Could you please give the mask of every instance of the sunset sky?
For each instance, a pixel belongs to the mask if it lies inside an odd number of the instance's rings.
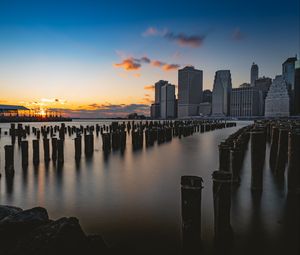
[[[71,116],[92,117],[122,116],[131,112],[148,113],[148,106],[155,97],[151,86],[157,81],[164,78],[177,86],[177,69],[186,65],[192,65],[204,71],[204,88],[212,88],[215,71],[219,69],[231,69],[234,88],[244,82],[249,82],[250,68],[253,61],[259,65],[261,75],[272,77],[281,73],[281,64],[287,58],[299,53],[299,8],[299,0],[262,0],[242,1],[238,0],[222,1],[203,1],[199,0],[185,1],[172,0],[128,1],[73,0],[69,1],[32,1],[0,0],[0,104],[19,104],[32,108],[47,108],[64,109],[63,112]]]

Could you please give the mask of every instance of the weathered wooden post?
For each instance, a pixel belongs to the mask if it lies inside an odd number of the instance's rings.
[[[49,139],[45,138],[43,140],[44,156],[44,160],[45,162],[49,162],[50,160],[49,144]]]
[[[240,148],[236,147],[237,148],[232,148],[230,151],[230,167],[232,175],[232,182],[235,184],[239,184],[240,182],[240,173],[242,158],[242,151]]]
[[[6,177],[10,178],[14,176],[14,150],[13,145],[6,145],[4,146],[5,152],[5,171]]]
[[[93,154],[94,146],[94,139],[93,134],[88,134],[84,136],[85,146],[85,155],[87,156],[91,156]]]
[[[57,161],[58,165],[62,165],[64,161],[64,140],[60,139],[58,140],[57,141]]]
[[[25,170],[28,166],[28,141],[23,141],[21,142],[21,146],[22,162],[22,166]]]
[[[56,161],[57,157],[57,138],[53,138],[51,139],[52,147],[52,160],[55,161]]]
[[[82,148],[81,143],[81,137],[80,135],[78,136],[74,139],[75,149],[75,159],[78,160],[81,158],[81,146]]]
[[[291,194],[300,194],[300,132],[295,131],[291,131],[289,134],[288,155],[288,192]]]
[[[224,142],[222,142],[219,146],[219,168],[220,170],[229,172],[230,170],[230,146],[229,146]]]
[[[38,165],[39,163],[40,158],[39,151],[39,140],[35,139],[37,140],[32,140],[33,150],[33,163],[34,165]]]
[[[277,155],[276,159],[275,172],[276,176],[280,177],[278,178],[283,178],[284,176],[287,161],[288,151],[288,129],[284,128],[281,128],[279,131],[279,138]]]
[[[263,189],[263,173],[265,157],[266,140],[264,132],[259,130],[260,131],[252,131],[251,134],[251,167],[252,171],[251,182],[251,188],[253,191],[258,190],[258,191]]]
[[[181,176],[181,194],[182,216],[182,242],[184,251],[196,250],[200,248],[201,234],[201,195],[203,187],[202,184],[204,180],[200,177],[194,176]]]
[[[275,169],[276,164],[276,160],[278,149],[279,130],[278,128],[279,127],[273,126],[271,134],[271,144],[270,153],[269,162],[271,170],[274,171]]]
[[[230,172],[222,171],[214,171],[212,176],[213,178],[213,188],[214,210],[214,222],[215,238],[215,242],[219,244],[224,244],[233,239],[233,233],[232,228],[230,222],[231,196],[231,183],[232,175]]]

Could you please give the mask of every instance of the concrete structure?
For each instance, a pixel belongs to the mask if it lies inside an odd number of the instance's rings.
[[[278,75],[273,81],[267,95],[265,102],[265,117],[288,117],[290,114],[290,99],[288,91],[288,86],[283,76],[279,75]]]
[[[297,60],[296,64],[295,62],[295,85],[294,93],[295,111],[295,115],[300,115],[300,60]]]
[[[230,115],[233,117],[247,117],[258,116],[259,114],[259,110],[260,94],[258,90],[256,88],[252,87],[245,87],[243,88],[236,88],[232,89],[231,98],[230,111]]]
[[[259,111],[259,116],[264,116],[265,110],[265,99],[269,90],[270,87],[272,83],[272,79],[267,77],[262,77],[258,79],[257,79],[254,86],[260,93]]]
[[[212,106],[211,102],[202,102],[204,103],[200,103],[199,106],[199,115],[202,116],[210,116],[211,114]]]
[[[220,70],[216,72],[214,82],[213,88],[212,105],[212,115],[216,117],[224,117],[229,115],[230,113],[230,95],[232,87],[231,76],[230,70]]]
[[[199,105],[202,101],[203,79],[203,72],[200,70],[198,70],[191,66],[188,66],[178,71],[178,118],[184,118],[198,115],[198,109]]]
[[[206,90],[204,90],[203,93],[202,99],[202,103],[207,102],[211,103],[212,101],[212,91],[208,89]]]
[[[250,80],[251,86],[254,86],[256,80],[258,79],[259,75],[259,69],[257,64],[253,63],[251,67]]]
[[[176,107],[175,87],[175,85],[167,84],[161,87],[161,103],[160,108],[161,112],[160,113],[160,117],[163,119],[175,118],[176,116],[176,111],[175,113]]]

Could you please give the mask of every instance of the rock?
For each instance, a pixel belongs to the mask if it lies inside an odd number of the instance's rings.
[[[91,241],[87,237],[81,228],[78,219],[72,217],[70,218],[62,218],[58,220],[39,227],[33,231],[27,236],[20,241],[13,251],[8,254],[15,255],[38,255],[42,254],[44,255],[48,255],[83,254],[93,254],[95,248],[99,251],[99,247],[91,245]],[[99,255],[99,252],[95,253]]]
[[[28,210],[20,211],[14,214],[11,214],[3,218],[0,222],[0,238],[8,238],[12,234],[15,238],[19,235],[21,235],[30,231],[39,226],[49,222],[49,218],[46,209],[45,209],[41,207],[36,207]]]
[[[10,215],[16,214],[17,213],[21,211],[22,211],[22,209],[17,207],[11,206],[0,205],[0,221],[4,218]]]

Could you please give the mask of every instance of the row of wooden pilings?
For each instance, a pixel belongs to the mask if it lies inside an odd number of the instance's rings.
[[[237,186],[240,182],[240,171],[242,167],[245,153],[247,149],[249,140],[251,139],[251,189],[254,194],[261,194],[263,187],[263,170],[265,165],[266,149],[266,144],[270,142],[270,167],[275,176],[279,178],[284,178],[286,166],[287,164],[288,194],[300,196],[300,121],[257,121],[252,125],[246,126],[230,136],[223,142],[219,146],[219,170],[212,173],[213,185],[214,219],[214,225],[215,241],[218,247],[222,249],[229,246],[233,239],[233,232],[230,221],[231,195],[232,186]],[[184,250],[189,250],[194,251],[200,249],[201,231],[201,195],[203,187],[203,178],[196,176],[181,176],[182,223],[183,243]],[[225,254],[225,250],[222,250],[221,254]]]
[[[104,125],[100,126],[99,124],[84,127],[68,126],[64,124],[51,126],[41,126],[40,129],[33,126],[18,124],[17,126],[12,122],[9,132],[5,131],[5,135],[11,135],[11,145],[5,145],[5,172],[7,177],[14,177],[14,146],[16,139],[21,149],[22,163],[22,168],[25,169],[28,167],[29,157],[29,141],[25,139],[32,133],[36,137],[32,141],[32,160],[34,167],[40,163],[40,141],[42,138],[44,162],[48,163],[51,159],[60,167],[64,161],[64,140],[67,133],[69,137],[74,136],[75,157],[76,161],[80,160],[82,153],[82,135],[84,138],[84,152],[86,157],[92,156],[94,151],[94,132],[98,137],[101,133],[102,141],[102,148],[104,153],[108,153],[112,150],[120,150],[122,153],[126,147],[126,143],[127,133],[131,133],[132,147],[135,150],[143,148],[145,139],[146,146],[153,146],[156,141],[159,144],[172,140],[173,137],[186,137],[192,135],[196,132],[205,132],[228,127],[232,127],[237,124],[233,122],[211,121],[202,121],[191,120],[187,121],[165,121],[161,122],[157,121],[135,122],[129,122],[125,123],[113,122],[109,125]]]

